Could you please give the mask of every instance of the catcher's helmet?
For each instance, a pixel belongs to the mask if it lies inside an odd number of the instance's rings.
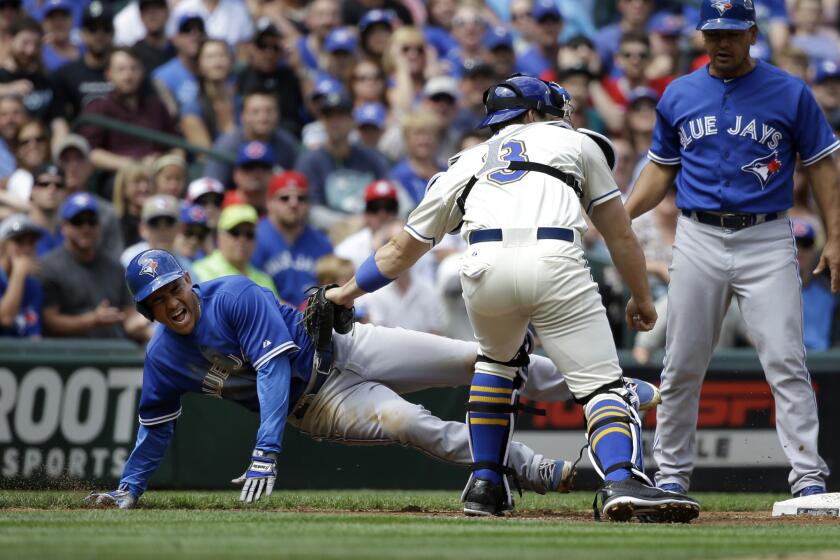
[[[175,257],[167,251],[158,249],[144,251],[134,257],[130,262],[126,270],[126,282],[135,302],[136,307],[141,314],[152,320],[150,308],[142,302],[153,293],[153,292],[170,283],[183,277],[186,273]]]
[[[747,30],[755,25],[755,9],[752,0],[703,0],[700,13],[700,20],[696,28],[701,31],[714,30]]]
[[[489,88],[484,94],[484,104],[487,116],[481,123],[478,128],[505,122],[521,115],[531,109],[556,116],[562,118],[566,118],[565,104],[560,93],[544,81],[536,78],[519,74],[514,74],[503,81]],[[568,93],[557,85],[557,90],[562,90],[570,101]]]

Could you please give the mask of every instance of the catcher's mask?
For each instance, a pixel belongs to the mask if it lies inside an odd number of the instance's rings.
[[[151,309],[144,302],[150,295],[162,287],[183,277],[185,272],[175,257],[169,252],[159,249],[150,249],[142,252],[133,258],[126,269],[126,281],[135,303],[137,310],[149,320],[153,320]]]

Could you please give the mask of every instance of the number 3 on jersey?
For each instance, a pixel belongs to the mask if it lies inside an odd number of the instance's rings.
[[[523,142],[518,140],[512,140],[505,143],[502,147],[499,154],[499,158],[503,161],[509,162],[514,161],[528,161],[525,151],[525,146]],[[517,181],[523,177],[527,172],[526,170],[501,170],[488,174],[488,179],[493,182],[502,185],[511,183]]]

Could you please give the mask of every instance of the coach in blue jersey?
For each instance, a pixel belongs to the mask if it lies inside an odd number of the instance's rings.
[[[827,240],[815,273],[830,271],[832,292],[840,289],[840,203],[837,173],[832,155],[840,146],[805,82],[748,55],[757,37],[753,0],[704,0],[699,24],[710,59],[709,65],[671,83],[657,105],[657,122],[647,164],[642,172],[626,205],[631,218],[655,207],[675,181],[680,215],[674,246],[667,320],[666,354],[662,376],[663,406],[658,409],[654,456],[659,467],[656,484],[666,489],[686,491],[693,470],[696,426],[700,387],[731,298],[736,297],[776,401],[776,420],[779,439],[792,467],[788,481],[795,496],[824,492],[828,469],[817,450],[818,422],[815,398],[805,364],[800,280],[796,263],[795,245],[786,211],[792,206],[793,174],[797,156],[806,170],[825,223]]]
[[[315,264],[320,257],[332,253],[333,249],[327,237],[308,225],[309,191],[306,177],[299,172],[287,171],[273,176],[269,183],[267,195],[268,215],[261,220],[256,229],[256,247],[250,263],[271,276],[281,298],[292,305],[299,305],[304,299],[306,289],[318,284],[315,273]]]

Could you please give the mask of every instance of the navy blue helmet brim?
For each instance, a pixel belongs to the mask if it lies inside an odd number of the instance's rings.
[[[701,31],[714,30],[747,30],[754,26],[756,22],[725,18],[718,18],[702,21],[698,24],[696,29]]]
[[[500,123],[515,118],[529,110],[524,108],[516,108],[514,109],[502,109],[494,112],[489,115],[479,124],[477,128],[483,128],[491,125]]]
[[[136,294],[134,294],[134,299],[135,303],[140,303],[148,297],[155,291],[168,284],[183,277],[185,273],[183,270],[179,270],[162,275],[157,277],[152,281],[147,284]]]

